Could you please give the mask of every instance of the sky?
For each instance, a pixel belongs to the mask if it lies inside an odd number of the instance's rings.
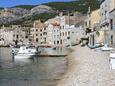
[[[51,2],[60,1],[72,1],[70,0],[0,0],[0,7],[10,7],[18,5],[35,5],[43,3]]]

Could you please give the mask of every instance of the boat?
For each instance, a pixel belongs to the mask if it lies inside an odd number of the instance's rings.
[[[115,58],[111,58],[109,59],[110,67],[111,69],[115,69]]]
[[[18,45],[10,45],[11,51],[13,56],[16,55],[19,50],[20,46]]]
[[[109,57],[110,67],[111,69],[115,69],[115,51],[110,52],[110,56],[109,54],[110,59]]]
[[[18,58],[18,59],[25,58],[31,58],[36,55],[37,51],[35,47],[31,46],[32,47],[28,46],[21,46],[19,49],[19,51],[17,53],[14,57],[15,59]]]
[[[104,51],[110,51],[114,49],[115,48],[110,47],[106,45],[105,44],[102,48],[101,46],[101,50]]]
[[[115,60],[115,51],[111,51],[113,52],[110,52],[109,56],[110,58],[114,58]]]

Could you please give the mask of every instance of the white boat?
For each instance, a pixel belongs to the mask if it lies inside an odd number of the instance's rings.
[[[20,46],[16,45],[10,45],[11,50],[13,55],[16,55],[19,50]]]
[[[36,56],[37,51],[35,47],[22,46],[19,48],[19,50],[15,56],[14,55],[15,60],[17,57],[18,59],[25,58],[32,58],[35,54]]]
[[[114,48],[106,46],[108,45],[103,45],[105,46],[101,47],[101,50],[104,51],[110,51],[114,49]]]
[[[115,69],[115,58],[110,58],[110,67],[111,69]]]
[[[111,52],[109,56],[111,58],[115,58],[115,52]]]

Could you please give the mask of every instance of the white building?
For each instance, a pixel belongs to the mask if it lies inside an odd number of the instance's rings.
[[[113,19],[111,17],[112,14],[110,14],[113,9],[114,11],[115,7],[115,0],[102,0],[100,7],[101,12],[100,13],[101,17],[101,21],[100,24],[101,28],[104,32],[104,43],[109,45],[112,46],[113,46],[115,42],[114,41],[115,37],[114,36],[114,31],[111,26],[111,24],[113,21]]]
[[[83,32],[82,27],[77,26],[79,27],[77,27],[73,24],[75,23],[74,20],[75,20],[74,17],[76,16],[71,16],[71,19],[73,20],[69,20],[69,16],[65,16],[61,15],[59,16],[55,16],[57,17],[48,20],[44,23],[40,23],[42,22],[39,20],[34,22],[33,27],[32,29],[31,27],[31,33],[32,43],[36,44],[34,45],[42,44],[49,45],[62,46],[66,46],[73,45],[77,43],[79,42],[77,41],[80,41],[81,36],[82,38]],[[73,21],[70,23],[68,22]],[[79,34],[80,33],[82,34]]]
[[[81,29],[81,27],[75,27],[75,25],[69,25],[67,21],[65,16],[58,16],[52,19],[50,19],[45,23],[48,25],[47,28],[47,36],[48,34],[47,39],[47,43],[54,45],[56,45],[61,46],[59,45],[64,46],[66,46],[75,44],[79,41],[78,40],[80,41],[80,37],[82,33],[83,36],[82,32],[80,35],[77,34],[81,32],[78,31],[82,31],[83,32]]]
[[[47,44],[54,45],[59,45],[60,43],[60,29],[61,29],[60,25],[60,21],[59,17],[55,17],[55,18],[50,19],[44,23],[47,25],[47,29],[46,27],[47,31],[47,39],[46,37]]]

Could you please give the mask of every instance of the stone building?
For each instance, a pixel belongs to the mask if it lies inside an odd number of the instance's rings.
[[[33,25],[33,28],[31,28],[31,35],[32,43],[36,45],[41,44],[49,45],[64,46],[69,46],[77,43],[79,39],[80,42],[80,39],[81,35],[79,35],[78,34],[80,30],[81,34],[82,34],[83,31],[80,29],[83,27],[77,26],[76,27],[76,22],[79,23],[81,23],[82,20],[75,21],[75,16],[66,16],[62,15],[62,13],[58,16],[57,16],[54,18],[48,20],[44,23],[43,24],[40,20],[36,20]]]
[[[13,30],[11,28],[5,27],[6,28],[2,27],[4,28],[0,29],[0,45],[7,45],[12,44],[13,40]]]
[[[29,31],[30,27],[22,27],[19,25],[12,25],[9,27],[3,27],[5,26],[1,27],[0,32],[0,40],[3,41],[2,44],[4,41],[4,45],[15,44],[20,44],[18,45],[23,44],[28,44],[29,42]]]
[[[27,31],[24,27],[22,27],[19,25],[12,25],[11,27],[13,30],[13,42],[15,42],[15,44],[20,44],[18,45],[27,44],[29,43],[28,35],[29,35]]]
[[[88,43],[89,46],[93,46],[98,43],[102,43],[104,38],[103,37],[103,31],[100,30],[100,16],[99,12],[100,14],[100,9],[95,10],[91,12],[90,10],[90,6],[89,9],[89,10],[87,14],[87,17],[84,23],[84,27],[86,32],[86,35],[89,41],[89,45]]]
[[[46,37],[47,33],[46,29],[46,25],[39,20],[35,20],[37,21],[34,21],[33,28],[31,28],[31,42],[36,45],[39,44],[45,43],[46,41]]]
[[[109,17],[110,21],[109,19],[110,23],[109,21],[109,27],[111,32],[110,33],[109,39],[110,39],[109,43],[111,46],[115,46],[115,0],[110,0],[110,6]]]
[[[77,43],[78,39],[80,39],[80,35],[77,35],[79,31],[83,31],[80,29],[82,28],[78,26],[77,28],[74,23],[75,23],[75,21],[72,25],[72,21],[70,25],[68,22],[70,22],[67,18],[67,16],[63,16],[61,13],[61,15],[54,18],[50,19],[46,22],[48,25],[48,30],[47,28],[48,32],[47,30],[48,34],[48,38],[46,39],[50,39],[46,42],[48,42],[49,40],[50,44],[61,46],[69,46]],[[72,16],[71,17],[72,19]]]
[[[106,44],[110,46],[114,46],[115,43],[114,42],[115,37],[114,36],[114,32],[112,24],[113,26],[113,20],[112,16],[114,16],[113,12],[115,8],[115,0],[102,0],[101,2],[100,9],[101,13],[100,11],[101,19],[100,23],[101,29],[102,30],[104,31],[104,44]]]

